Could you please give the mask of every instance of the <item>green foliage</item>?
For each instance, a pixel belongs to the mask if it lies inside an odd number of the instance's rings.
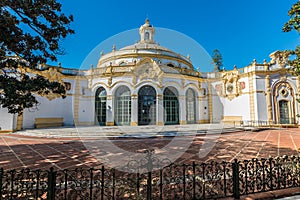
[[[294,4],[290,10],[289,9],[288,14],[290,17],[289,21],[284,24],[283,30],[284,32],[288,32],[294,29],[295,30],[299,32],[300,32],[300,1],[298,1],[298,2]]]
[[[1,0],[0,3],[0,103],[3,107],[7,107],[10,113],[22,113],[25,108],[33,107],[39,105],[34,94],[42,94],[55,93],[65,97],[65,87],[57,82],[51,82],[44,77],[34,73],[28,74],[26,69],[38,70],[37,67],[41,64],[47,63],[47,61],[57,61],[56,55],[64,53],[59,44],[61,39],[65,38],[70,34],[75,33],[69,26],[73,20],[73,16],[65,16],[61,11],[61,4],[53,0]]]
[[[300,33],[300,1],[298,1],[298,2],[294,4],[290,10],[289,9],[288,14],[290,17],[289,21],[284,25],[283,30],[284,32],[288,32],[292,30],[295,30]],[[289,51],[291,55],[295,55],[295,59],[289,61],[289,63],[292,67],[293,65],[293,73],[297,75],[300,75],[300,46],[297,46],[295,50],[293,50]]]
[[[214,65],[214,71],[217,72],[221,71],[223,69],[221,69],[223,65],[222,55],[221,54],[219,50],[217,49],[216,49],[213,51],[212,62]]]

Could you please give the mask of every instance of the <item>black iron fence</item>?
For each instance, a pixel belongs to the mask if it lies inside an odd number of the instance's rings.
[[[237,200],[242,195],[296,187],[300,187],[300,158],[293,156],[289,157],[285,156],[276,158],[244,160],[244,161],[199,163],[194,162],[189,164],[172,164],[158,170],[150,171],[143,173],[132,173],[106,168],[103,166],[99,169],[54,170],[52,167],[50,170],[37,170],[33,171],[26,169],[17,171],[13,170],[8,171],[0,170],[0,199],[102,199],[209,199],[213,199],[225,197],[233,197]],[[152,167],[152,160],[148,160],[149,165],[145,165],[148,169]]]

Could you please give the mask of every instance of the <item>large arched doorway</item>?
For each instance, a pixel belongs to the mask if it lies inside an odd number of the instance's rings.
[[[96,123],[98,123],[100,125],[106,125],[106,107],[107,95],[106,90],[102,87],[101,87],[97,89],[95,97],[95,107]]]
[[[166,125],[177,124],[179,124],[179,110],[178,93],[176,89],[172,87],[167,87],[164,91],[163,96],[163,100],[164,112],[164,121]]]
[[[139,90],[138,95],[138,125],[155,125],[156,123],[156,92],[154,88],[150,86],[144,86]]]
[[[131,93],[128,87],[124,86],[121,86],[116,90],[115,95],[115,99],[114,116],[115,124],[118,125],[130,125],[131,119]]]
[[[190,89],[189,88],[186,92],[186,119],[188,124],[192,124],[196,123],[196,105],[195,94],[194,90]]]

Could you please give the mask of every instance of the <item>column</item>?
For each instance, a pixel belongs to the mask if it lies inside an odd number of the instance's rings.
[[[79,125],[79,106],[81,93],[80,88],[80,84],[81,80],[78,78],[76,78],[75,83],[75,92],[73,96],[73,102],[74,102],[73,106],[73,110],[74,124],[75,126]]]
[[[156,107],[156,125],[161,126],[165,125],[164,124],[164,115],[165,113],[163,105],[163,95],[159,94],[158,94],[156,98],[156,103],[157,101],[156,105],[157,109]]]
[[[208,111],[205,112],[209,112],[209,117],[208,115],[209,119],[209,123],[213,123],[213,99],[212,90],[212,86],[211,82],[208,82]]]
[[[265,78],[266,90],[266,97],[267,111],[267,115],[269,125],[271,122],[272,124],[272,110],[271,95],[270,79],[270,77],[268,74]]]
[[[249,83],[249,87],[250,103],[250,120],[254,121],[255,119],[255,105],[254,94],[255,96],[254,87],[254,78],[255,74],[253,73],[249,73],[248,78]]]
[[[131,97],[131,121],[130,125],[133,126],[138,126],[138,95],[136,94],[132,94]]]
[[[18,114],[17,119],[16,130],[19,131],[23,129],[23,112],[22,114]]]
[[[179,121],[180,125],[182,125],[187,124],[186,117],[186,102],[185,95],[180,95],[178,101],[179,99]]]
[[[113,115],[114,111],[113,100],[113,96],[111,95],[107,95],[106,106],[106,126],[114,126],[114,113]]]

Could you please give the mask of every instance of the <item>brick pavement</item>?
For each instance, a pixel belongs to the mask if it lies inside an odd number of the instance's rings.
[[[27,168],[34,169],[48,169],[51,167],[58,169],[67,169],[79,167],[87,168],[100,166],[102,161],[95,158],[91,152],[103,155],[108,158],[112,153],[96,147],[114,144],[117,148],[118,147],[129,152],[134,152],[149,148],[154,148],[159,152],[161,148],[167,145],[175,139],[179,140],[182,142],[190,140],[192,136],[176,137],[136,138],[116,138],[108,140],[97,139],[97,145],[93,148],[86,148],[85,144],[79,137],[57,138],[47,138],[30,136],[18,135],[18,132],[13,134],[0,134],[0,166],[6,170]],[[202,162],[219,161],[231,161],[236,158],[240,160],[273,156],[272,157],[287,155],[294,155],[298,154],[297,148],[300,148],[300,129],[294,128],[289,129],[273,130],[268,130],[257,132],[238,132],[219,135],[202,135],[194,137],[190,146],[185,152],[176,162],[185,162],[198,161]],[[199,150],[211,149],[207,155],[199,157]],[[165,151],[175,152],[180,149],[180,145],[175,148],[165,148]],[[86,141],[95,141],[92,137],[84,140]],[[125,156],[120,153],[120,158]]]

